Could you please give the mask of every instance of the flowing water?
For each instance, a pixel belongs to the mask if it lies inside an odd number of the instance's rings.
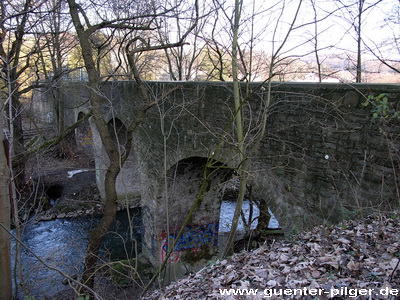
[[[221,210],[219,224],[219,232],[229,232],[236,205],[236,202],[232,200],[224,200],[221,204]],[[255,229],[258,223],[257,218],[259,215],[259,210],[257,206],[253,205],[251,229]],[[250,214],[251,208],[250,210],[251,203],[247,200],[243,200],[242,210],[248,223]],[[268,227],[272,229],[280,228],[278,221],[270,210],[269,211],[271,218]],[[244,231],[244,225],[241,217],[238,224],[238,231]]]
[[[52,295],[66,288],[62,283],[64,277],[58,272],[45,267],[32,253],[32,252],[41,258],[44,262],[61,270],[71,276],[82,273],[83,267],[83,263],[85,250],[88,242],[88,232],[96,226],[99,222],[99,218],[93,217],[85,217],[81,218],[58,219],[30,224],[25,228],[22,237],[22,241],[31,250],[29,251],[22,247],[22,261],[24,282],[27,293],[42,300],[44,295]],[[140,215],[137,209],[130,212],[133,229],[133,234],[132,239],[129,238],[131,235],[126,211],[118,212],[116,220],[111,229],[111,233],[107,234],[106,239],[102,247],[102,256],[113,259],[120,259],[134,256],[135,250],[131,242],[125,242],[135,240],[139,242],[138,247],[138,252],[141,251],[141,232],[142,228]],[[15,253],[15,240],[12,244],[12,253]]]
[[[22,240],[32,252],[22,249],[22,256],[23,274],[26,291],[37,299],[43,299],[43,295],[52,295],[66,288],[62,283],[64,277],[56,271],[47,268],[32,255],[33,252],[49,265],[54,266],[71,276],[82,272],[83,268],[84,253],[88,242],[88,232],[98,224],[100,218],[90,217],[82,218],[58,219],[30,224],[24,230]],[[139,208],[130,211],[131,223],[126,211],[118,212],[116,221],[111,229],[111,233],[107,234],[102,250],[102,256],[114,260],[135,256],[135,246],[140,253],[141,249],[141,243],[142,225]],[[220,233],[229,231],[236,202],[232,201],[223,201],[221,205],[220,224]],[[249,202],[245,201],[243,205],[244,212],[248,219],[250,208]],[[271,218],[270,228],[280,227],[275,218]],[[253,207],[253,218],[257,217],[259,213],[257,207]],[[243,224],[240,220],[239,230],[243,230]],[[138,241],[137,245],[131,243],[132,240]],[[252,229],[257,225],[256,221],[252,225]],[[133,232],[131,232],[129,224],[133,226]],[[15,240],[12,246],[15,250]]]

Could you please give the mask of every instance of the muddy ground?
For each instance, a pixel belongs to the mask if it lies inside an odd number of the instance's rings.
[[[26,165],[26,183],[19,202],[20,210],[20,216],[26,220],[45,221],[57,218],[68,218],[91,215],[101,215],[103,211],[103,206],[96,183],[94,159],[73,147],[66,154],[61,152],[59,147],[54,147],[53,149],[30,158]],[[112,280],[109,271],[105,270],[96,275],[95,288],[96,292],[103,296],[103,299],[136,299],[141,292],[142,288],[134,283],[128,286],[121,286]],[[53,295],[43,295],[43,299],[60,300],[76,300],[77,296],[74,289],[66,284],[65,289]]]
[[[25,218],[34,216],[38,220],[48,220],[56,218],[73,217],[81,215],[98,214],[102,212],[102,205],[99,192],[96,185],[95,168],[94,160],[82,151],[69,151],[69,155],[62,155],[58,147],[50,151],[42,153],[30,158],[26,166],[26,183],[20,200],[21,215]]]

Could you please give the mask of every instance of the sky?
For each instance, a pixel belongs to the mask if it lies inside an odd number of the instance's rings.
[[[243,19],[252,14],[254,1],[256,4],[255,10],[259,12],[254,22],[256,35],[260,37],[261,42],[257,46],[261,49],[272,49],[273,31],[277,28],[277,33],[275,36],[275,50],[280,45],[287,33],[295,14],[298,4],[302,2],[296,22],[294,26],[295,30],[291,33],[284,49],[291,49],[295,46],[304,43],[308,44],[292,51],[297,54],[300,48],[303,53],[313,48],[313,44],[310,40],[314,35],[315,26],[312,24],[302,27],[297,27],[302,24],[311,23],[314,19],[314,12],[311,4],[311,0],[290,0],[284,1],[252,0],[245,0],[244,7]],[[319,34],[318,41],[321,48],[332,46],[336,48],[328,51],[335,51],[335,49],[345,49],[349,50],[356,49],[355,32],[351,23],[357,15],[356,6],[349,7],[350,14],[344,10],[334,12],[340,5],[337,0],[314,0],[316,4],[318,18],[322,19],[332,13],[332,15],[318,23],[317,28]],[[395,4],[399,5],[399,0],[383,0],[375,7],[366,11],[363,15],[362,36],[367,41],[373,41],[378,44],[392,36],[393,32],[387,26],[382,28],[385,18],[392,9]],[[249,38],[250,28],[244,26],[242,34],[243,41]],[[346,4],[358,2],[356,0],[344,0]],[[364,7],[377,1],[372,1],[366,0]],[[271,3],[278,4],[270,9]]]

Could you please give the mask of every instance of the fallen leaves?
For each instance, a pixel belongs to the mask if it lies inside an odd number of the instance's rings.
[[[276,241],[270,245],[265,245],[251,252],[242,252],[222,261],[218,261],[211,267],[205,268],[197,273],[173,283],[161,290],[157,290],[142,299],[245,299],[226,296],[222,297],[219,293],[219,288],[246,289],[257,289],[262,290],[270,288],[317,289],[358,289],[367,288],[371,289],[400,288],[400,217],[398,213],[382,214],[383,213],[370,216],[362,220],[356,220],[346,221],[337,226],[319,226],[310,231],[297,235],[293,242],[284,241]],[[333,298],[328,295],[323,295],[317,299],[326,299]],[[373,299],[385,299],[380,295],[375,295]],[[360,295],[358,299],[369,299]],[[286,297],[296,299],[294,295]],[[248,299],[258,299],[252,296]]]

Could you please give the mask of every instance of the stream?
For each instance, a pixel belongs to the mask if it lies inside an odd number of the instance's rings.
[[[58,272],[47,268],[31,253],[33,252],[42,259],[45,263],[58,268],[69,275],[80,274],[83,270],[84,255],[88,241],[88,232],[92,229],[96,227],[99,222],[99,217],[80,217],[82,218],[57,219],[30,224],[24,229],[22,241],[31,251],[21,247],[24,283],[27,293],[40,299],[45,295],[52,295],[66,288],[62,283],[64,277]],[[133,229],[133,239],[129,239],[130,233],[127,212],[124,210],[117,213],[116,220],[112,226],[111,233],[108,233],[102,246],[101,253],[101,257],[114,260],[135,256],[135,247],[130,242],[124,243],[128,240],[134,240],[138,241],[138,252],[141,252],[141,244],[142,226],[140,214],[140,209],[131,209],[130,213]],[[12,241],[12,253],[15,253],[15,240]]]
[[[83,218],[58,219],[29,224],[24,230],[22,239],[25,245],[45,262],[60,269],[69,275],[80,274],[83,269],[84,255],[88,240],[88,232],[98,224],[100,218],[92,217],[81,217]],[[137,245],[123,242],[129,240],[130,234],[128,218],[126,210],[118,212],[116,220],[111,229],[112,233],[107,234],[100,256],[116,260],[135,256],[135,245],[139,254],[141,250],[142,225],[140,213],[140,209],[131,209],[130,214],[134,240],[138,241]],[[42,299],[44,295],[52,295],[66,288],[62,283],[64,277],[56,271],[47,268],[33,256],[31,252],[22,247],[22,255],[23,275],[26,292],[38,299]],[[220,232],[228,232],[236,203],[232,201],[222,201],[220,219]],[[250,206],[246,200],[243,205],[243,209],[248,218]],[[270,224],[271,228],[280,227],[276,220],[272,218]],[[258,209],[254,206],[253,217],[258,217]],[[12,244],[12,253],[15,253],[15,240]],[[241,220],[238,228],[243,231],[243,225]],[[252,229],[256,226],[258,222],[253,222]]]

